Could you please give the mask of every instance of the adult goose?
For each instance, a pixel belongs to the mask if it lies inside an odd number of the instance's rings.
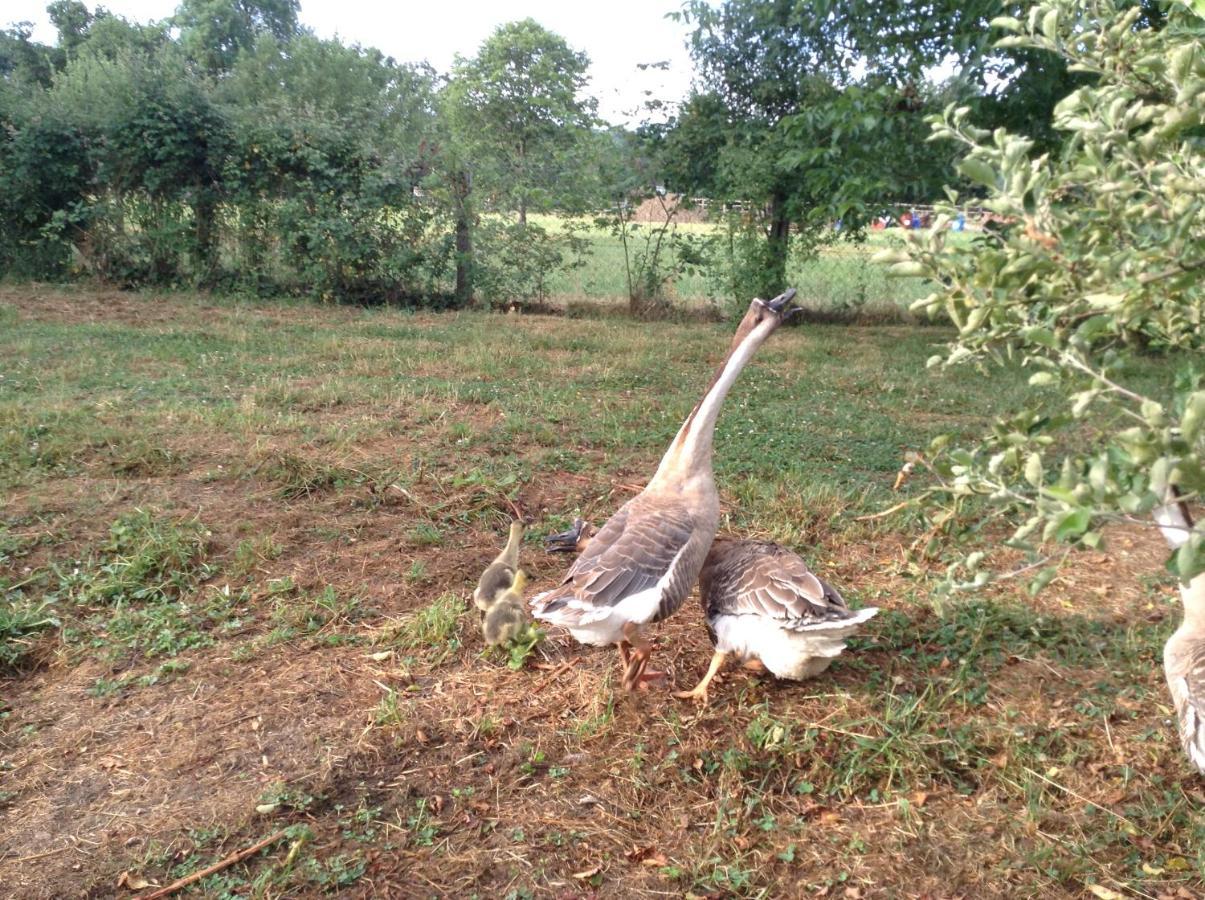
[[[700,599],[715,651],[706,675],[693,690],[675,693],[676,697],[707,702],[709,685],[731,654],[736,656],[749,667],[768,670],[779,678],[801,680],[822,673],[845,647],[843,640],[879,611],[873,607],[853,611],[835,588],[812,573],[800,556],[775,543],[717,537],[709,551],[700,574]]]
[[[1187,583],[1181,583],[1180,590],[1184,611],[1182,623],[1166,643],[1164,649],[1164,664],[1165,674],[1177,715],[1182,746],[1190,761],[1200,773],[1205,774],[1205,572],[1198,574]],[[1191,539],[1194,526],[1185,503],[1173,494],[1167,504],[1155,510],[1155,518],[1168,544],[1175,550]]]
[[[652,647],[641,633],[644,625],[662,620],[677,610],[695,583],[718,527],[719,502],[712,469],[712,445],[715,424],[723,401],[751,357],[789,315],[794,289],[768,301],[754,299],[738,327],[729,349],[705,393],[684,422],[645,489],[622,506],[598,531],[557,587],[533,599],[535,618],[566,627],[579,642],[594,645],[617,644],[624,665],[622,687],[627,691],[662,674],[645,670]]]

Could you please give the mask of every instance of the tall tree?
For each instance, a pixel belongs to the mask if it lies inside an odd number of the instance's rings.
[[[248,268],[257,269],[274,246],[291,269],[301,272],[311,291],[325,297],[354,296],[364,299],[409,296],[421,288],[410,278],[429,266],[433,252],[426,230],[434,214],[430,192],[416,190],[429,170],[434,121],[434,73],[426,65],[401,65],[375,50],[353,47],[303,34],[285,43],[269,35],[262,36],[251,51],[243,53],[216,88],[217,101],[233,124],[234,146],[227,176],[232,199],[241,208],[240,225]]]
[[[283,42],[299,33],[298,13],[300,6],[299,0],[183,0],[172,21],[180,30],[180,41],[186,52],[213,75],[229,71],[240,52],[250,49],[259,35],[269,34]]]
[[[770,297],[783,289],[792,228],[809,251],[833,237],[834,219],[856,230],[885,199],[939,187],[943,168],[935,158],[919,165],[916,154],[934,156],[924,145],[924,99],[915,85],[897,86],[885,65],[859,71],[854,65],[857,32],[846,15],[827,4],[808,0],[729,0],[717,8],[701,0],[688,5],[686,18],[695,25],[691,45],[700,76],[695,91],[668,138],[667,173],[674,186],[740,204],[765,236],[760,247],[749,242],[736,274],[741,288]],[[917,186],[918,175],[930,180]]]
[[[223,114],[215,108],[206,83],[190,74],[178,46],[170,43],[147,53],[137,46],[93,52],[89,37],[55,80],[48,104],[85,134],[91,146],[90,157],[96,168],[94,191],[96,200],[87,219],[90,227],[76,241],[84,255],[92,258],[96,274],[124,280],[143,277],[169,283],[187,277],[182,259],[192,261],[192,277],[204,281],[214,262],[216,209],[221,191],[221,173],[229,146],[229,130]],[[112,272],[105,270],[113,245],[126,243],[125,228],[127,213],[135,219],[133,243],[141,246],[127,258],[139,260]]]
[[[1011,548],[1032,554],[1027,567],[1036,591],[1056,573],[1055,562],[1067,554],[1056,546],[1098,548],[1104,540],[1102,526],[1111,522],[1166,526],[1169,510],[1198,504],[1205,493],[1205,375],[1199,367],[1205,343],[1205,148],[1201,135],[1205,114],[1205,21],[1182,5],[1152,27],[1142,9],[1108,0],[1041,0],[1022,19],[1002,18],[996,24],[1010,33],[1003,47],[1057,56],[1096,79],[1058,102],[1052,124],[1064,142],[1056,154],[1037,153],[1032,139],[1002,130],[990,132],[972,124],[970,108],[949,108],[934,129],[966,152],[959,169],[988,192],[984,205],[1012,224],[971,243],[949,240],[945,229],[959,194],[933,229],[898,254],[884,254],[900,274],[925,276],[937,289],[916,307],[946,313],[958,328],[958,337],[932,365],[1018,363],[1032,369],[1032,402],[1004,416],[983,440],[965,447],[935,441],[931,463],[937,482],[922,495],[938,528],[950,528],[988,510],[995,524],[1012,518]],[[1205,525],[1182,521],[1177,529],[1163,529],[1175,549],[1168,565],[1185,585],[1205,579]],[[991,579],[991,548],[983,548],[952,569],[955,580],[981,585]],[[1166,357],[1163,382],[1141,378],[1131,364],[1138,354]]]
[[[58,46],[69,57],[88,38],[88,31],[97,17],[106,15],[102,8],[95,17],[80,0],[55,0],[46,7],[48,16],[58,32]]]
[[[499,26],[472,59],[457,58],[449,86],[449,106],[455,137],[473,164],[474,191],[487,197],[496,208],[517,213],[520,223],[526,223],[528,210],[564,209],[580,205],[581,158],[590,146],[590,130],[595,122],[596,100],[583,95],[589,61],[585,54],[572,49],[562,38],[529,19]]]
[[[528,223],[528,212],[584,210],[591,195],[585,188],[584,163],[596,146],[590,130],[595,122],[596,100],[584,95],[588,57],[531,19],[501,25],[482,45],[475,57],[457,59],[442,98],[444,132],[441,151],[444,189],[455,214],[456,294],[460,303],[473,299],[484,281],[490,282],[490,302],[539,296],[545,289],[548,269],[560,263],[560,238]],[[513,226],[498,218],[482,219],[482,211],[517,218]]]
[[[1069,70],[1067,61],[1022,48],[994,46],[990,21],[1015,5],[1009,0],[727,0],[720,4],[691,0],[680,16],[694,26],[690,44],[699,72],[695,96],[684,108],[672,139],[693,152],[676,154],[668,175],[684,188],[751,204],[764,212],[765,246],[752,258],[751,275],[765,279],[761,289],[772,293],[781,289],[789,236],[794,228],[805,251],[830,237],[816,223],[837,218],[854,225],[879,203],[931,201],[951,175],[949,150],[926,143],[925,113],[955,101],[971,106],[976,123],[984,127],[1011,126],[1036,139],[1043,149],[1058,144],[1048,124],[1054,102],[1093,76]],[[927,84],[927,77],[938,65],[955,73],[940,89]],[[1144,0],[1143,16],[1154,21],[1160,17],[1158,0]]]
[[[35,86],[48,86],[56,69],[61,66],[63,55],[59,48],[43,45],[32,40],[32,23],[21,22],[0,31],[0,81],[7,87],[23,90]]]

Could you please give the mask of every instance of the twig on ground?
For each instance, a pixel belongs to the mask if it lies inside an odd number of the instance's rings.
[[[854,521],[867,521],[874,520],[888,516],[912,504],[914,500],[905,500],[885,510],[872,514],[855,517]]]
[[[148,894],[141,895],[134,900],[157,900],[157,898],[165,897],[191,884],[237,863],[257,853],[261,850],[287,837],[287,833],[283,829],[251,846],[235,852],[216,863],[206,868],[192,873]]]
[[[536,687],[531,691],[531,695],[538,694],[553,681],[570,668],[571,668],[581,661],[581,656],[576,656],[563,662],[546,675]]]
[[[28,856],[12,859],[4,857],[0,857],[0,862],[11,863],[11,864],[22,863],[45,858],[55,855],[71,848],[71,844],[67,844],[55,849]]]

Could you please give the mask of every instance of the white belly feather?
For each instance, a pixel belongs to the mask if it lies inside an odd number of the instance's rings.
[[[710,621],[716,634],[716,650],[736,655],[743,661],[759,659],[776,677],[797,680],[812,677],[824,671],[845,648],[844,639],[856,632],[859,626],[877,613],[877,607],[856,610],[851,617],[840,621],[818,624],[795,630],[784,628],[774,619],[752,615],[718,615]]]
[[[537,607],[534,616],[551,623],[565,626],[577,641],[584,644],[599,646],[616,643],[624,639],[623,629],[626,624],[645,624],[655,617],[660,606],[662,595],[661,584],[652,587],[626,597],[613,607],[601,607],[587,606],[571,599],[564,607],[550,612],[543,612]]]

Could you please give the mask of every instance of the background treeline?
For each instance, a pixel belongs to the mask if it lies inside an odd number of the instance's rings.
[[[623,239],[630,299],[641,308],[658,304],[677,270],[703,265],[733,294],[773,293],[785,283],[788,257],[813,254],[830,241],[854,237],[887,202],[929,202],[953,179],[953,148],[928,142],[926,116],[952,101],[972,104],[982,124],[1011,124],[1046,142],[1050,107],[1075,80],[1055,57],[989,54],[989,22],[1007,3],[733,0],[718,7],[690,2],[679,15],[689,23],[698,76],[691,96],[649,104],[658,122],[625,129],[604,124],[584,90],[589,59],[531,20],[501,26],[471,58],[459,59],[448,74],[313,35],[300,26],[297,0],[185,0],[170,21],[140,25],[72,0],[57,0],[47,8],[59,34],[56,46],[36,44],[23,24],[0,32],[0,272],[10,278],[55,279],[90,277],[121,286],[184,286],[351,301],[437,305],[543,299],[550,275],[590,250],[583,231],[605,224]],[[630,210],[660,187],[734,205],[707,239],[678,230],[669,208],[663,222],[634,231]],[[930,74],[938,64],[953,75],[934,85]]]

